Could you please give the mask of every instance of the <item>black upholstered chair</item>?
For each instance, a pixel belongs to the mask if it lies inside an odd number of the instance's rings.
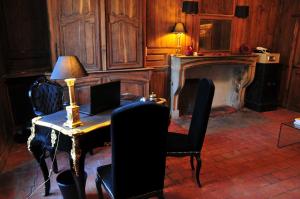
[[[53,113],[59,111],[63,109],[63,87],[58,84],[55,82],[49,80],[45,77],[40,77],[42,78],[37,79],[30,88],[29,93],[28,92],[30,98],[33,110],[36,116],[41,116]],[[40,163],[40,164],[44,162],[44,159],[46,150],[48,150],[50,156],[54,163],[53,166],[53,171],[57,173],[58,172],[57,163],[57,162],[54,156],[54,150],[51,148],[47,149],[46,147],[46,143],[45,144],[45,150],[41,155],[41,157],[37,157],[37,158]],[[42,142],[48,142],[47,141],[48,139],[43,137],[43,138],[38,139]],[[49,138],[50,136],[50,132],[52,131],[48,130],[50,131],[46,134]],[[51,146],[51,144],[47,144],[49,145]]]
[[[96,184],[99,194],[99,198],[103,198],[101,185],[106,189],[111,198],[117,199],[134,198],[148,198],[154,196],[159,198],[163,198],[163,193],[165,170],[165,161],[166,159],[165,148],[169,116],[169,109],[164,106],[149,102],[136,102],[117,109],[113,111],[111,119],[112,162],[112,164],[98,167],[97,172]]]
[[[167,156],[176,156],[180,157],[185,156],[190,156],[190,161],[192,169],[194,170],[193,158],[196,158],[197,162],[196,173],[196,177],[197,183],[199,187],[201,186],[199,177],[201,165],[201,151],[203,144],[205,136],[213,99],[215,87],[212,81],[207,79],[200,79],[198,83],[197,90],[196,98],[193,112],[188,134],[181,134],[173,132],[169,132],[167,138]]]
[[[29,97],[31,101],[33,109],[33,110],[36,116],[40,116],[50,114],[58,111],[63,109],[63,89],[60,85],[55,82],[49,80],[44,77],[41,77],[34,82],[29,91]]]

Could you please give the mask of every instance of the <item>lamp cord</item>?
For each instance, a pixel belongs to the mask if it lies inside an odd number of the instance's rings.
[[[52,174],[53,173],[53,169],[54,161],[56,158],[57,151],[59,143],[60,134],[62,133],[58,132],[57,144],[55,148],[54,155],[54,157],[50,168],[48,177],[46,181],[45,181],[35,188],[35,190],[33,190],[27,198],[28,199],[30,199],[37,191],[41,189],[43,185],[49,181]]]

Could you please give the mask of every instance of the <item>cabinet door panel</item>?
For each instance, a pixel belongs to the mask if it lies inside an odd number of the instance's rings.
[[[108,69],[136,68],[143,67],[143,63],[142,30],[142,12],[144,1],[136,0],[116,0],[110,1],[106,0],[107,8],[107,14],[108,22],[107,26],[108,52]]]
[[[62,51],[64,55],[76,55],[81,61],[83,60],[82,55],[80,50],[81,50],[78,46],[81,42],[80,33],[81,25],[80,21],[73,21],[75,22],[68,23],[61,26],[61,32],[62,48],[63,46]]]
[[[59,46],[59,55],[76,55],[80,60],[83,64],[87,70],[91,71],[99,69],[100,61],[99,50],[99,34],[98,21],[99,17],[98,13],[99,9],[98,0],[88,0],[84,1],[80,0],[67,0],[61,1],[57,0],[59,7],[58,22],[59,26],[59,30],[58,37],[60,41]]]

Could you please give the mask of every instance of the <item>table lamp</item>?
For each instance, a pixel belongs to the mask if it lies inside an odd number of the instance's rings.
[[[68,87],[70,103],[69,106],[66,106],[67,117],[67,121],[63,125],[66,126],[70,128],[74,128],[83,124],[80,120],[79,111],[79,106],[76,105],[75,98],[75,91],[74,87],[76,78],[87,76],[87,73],[77,57],[75,56],[60,56],[57,61],[52,72],[50,79],[53,80],[64,80],[66,83]]]
[[[181,22],[177,22],[179,23],[176,23],[174,27],[172,32],[176,34],[177,38],[177,44],[176,55],[180,55],[181,53],[181,36],[186,32],[184,24]]]

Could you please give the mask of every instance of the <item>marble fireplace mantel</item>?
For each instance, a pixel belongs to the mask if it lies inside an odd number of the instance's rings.
[[[194,77],[197,72],[193,72],[193,70],[202,70],[203,67],[207,68],[215,67],[211,73],[217,73],[216,69],[217,70],[224,70],[218,75],[213,74],[215,79],[222,78],[222,73],[226,72],[228,66],[234,75],[230,75],[230,78],[234,78],[230,82],[231,85],[232,83],[234,88],[229,91],[235,96],[230,105],[238,109],[242,108],[244,104],[244,97],[246,88],[254,79],[257,56],[255,55],[227,55],[225,56],[171,56],[171,88],[170,93],[171,101],[170,105],[172,119],[173,118],[179,117],[179,109],[178,105],[179,99],[179,95],[181,90],[185,84],[185,80],[191,78],[190,76]],[[205,77],[212,78],[205,75],[201,76],[201,74],[198,78]],[[187,75],[188,70],[189,71],[191,75]],[[218,89],[216,85],[216,91]],[[216,98],[216,92],[215,95]]]

